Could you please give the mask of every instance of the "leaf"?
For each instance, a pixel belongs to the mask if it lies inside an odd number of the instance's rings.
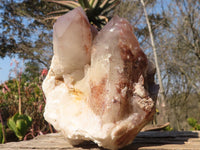
[[[115,0],[114,2],[106,4],[103,8],[102,6],[102,15],[106,16],[109,12],[115,8],[120,2],[119,0]]]
[[[27,115],[23,115],[22,118],[22,119],[26,121],[27,127],[30,127],[32,122],[32,118],[31,117]]]
[[[15,132],[17,131],[16,125],[13,119],[14,118],[10,118],[9,120],[8,118],[7,124],[10,129]]]
[[[51,2],[63,5],[64,6],[66,6],[72,9],[77,8],[75,7],[79,7],[82,6],[78,3],[71,1],[56,1],[52,0],[48,0],[46,1]]]
[[[96,11],[98,8],[100,8],[101,2],[100,0],[96,0],[93,7]]]
[[[96,0],[89,0],[89,3],[92,8],[93,6],[93,5]]]
[[[19,116],[19,113],[17,113],[12,117],[14,122],[16,122]]]
[[[26,133],[29,127],[31,126],[32,122],[32,118],[29,116],[21,114],[23,115],[19,115],[19,113],[16,113],[15,115],[8,120],[7,124],[9,128],[13,131],[14,131],[15,135],[20,139],[18,140],[22,140]]]
[[[85,8],[83,0],[78,0],[79,4],[84,8]]]
[[[100,8],[103,8],[108,2],[109,4],[109,0],[104,0],[100,6]]]
[[[70,9],[65,9],[63,10],[53,11],[47,14],[48,15],[56,14],[63,13],[70,11]]]
[[[196,124],[195,128],[196,130],[200,130],[200,124]]]
[[[2,123],[0,123],[0,143],[2,143],[2,145],[5,141],[3,134],[3,133],[2,129],[3,131]]]
[[[88,0],[82,0],[84,5],[84,8],[91,8],[91,7]]]
[[[18,132],[17,136],[21,139],[24,137],[27,131],[28,127],[26,121],[22,119],[18,119],[20,120],[17,120],[16,125]]]
[[[50,17],[43,19],[46,20],[56,20],[61,16],[56,16],[52,17]]]
[[[195,127],[196,123],[197,125],[197,120],[193,118],[188,118],[187,120],[190,126]]]

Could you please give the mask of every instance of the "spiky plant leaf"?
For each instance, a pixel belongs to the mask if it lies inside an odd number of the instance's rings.
[[[103,27],[111,18],[110,19],[109,14],[120,2],[120,0],[73,0],[75,1],[69,0],[64,1],[56,0],[47,0],[45,1],[51,2],[62,5],[64,7],[68,9],[65,9],[52,12],[51,12],[48,14],[55,15],[57,16],[53,16],[46,18],[49,19],[56,19],[61,15],[64,13],[66,13],[71,10],[77,7],[79,7],[81,6],[85,11],[91,24],[93,24],[99,28],[99,29]]]
[[[69,9],[73,9],[77,7],[78,7],[82,6],[80,4],[73,1],[56,1],[52,0],[48,0],[46,1],[51,2],[63,5],[64,6],[69,7]]]
[[[53,11],[47,14],[47,15],[58,14],[65,13],[71,10],[69,9],[65,9],[63,10]]]

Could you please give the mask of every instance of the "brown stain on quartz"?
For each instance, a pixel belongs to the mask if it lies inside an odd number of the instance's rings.
[[[89,102],[90,107],[96,115],[98,115],[102,116],[105,108],[105,100],[106,90],[106,86],[107,78],[103,78],[100,82],[100,83],[96,85],[96,84],[92,82],[90,83],[91,87],[91,96]]]
[[[123,118],[127,116],[134,111],[130,104],[131,102],[130,100],[133,95],[134,89],[133,84],[138,82],[139,78],[141,75],[145,76],[147,65],[147,60],[146,56],[143,51],[139,48],[139,44],[134,41],[134,39],[131,41],[122,35],[124,34],[123,32],[119,41],[119,45],[121,58],[123,61],[124,62],[123,66],[123,72],[121,75],[120,81],[118,83],[116,87],[117,92],[120,94],[121,98],[121,104],[119,116],[121,116],[118,118]],[[123,93],[122,95],[122,90],[125,88],[127,88],[125,95]],[[130,38],[132,37],[132,39],[134,35],[132,35],[131,36],[129,32]]]
[[[64,78],[61,76],[57,76],[59,77],[55,77],[55,86],[57,86],[64,82]]]

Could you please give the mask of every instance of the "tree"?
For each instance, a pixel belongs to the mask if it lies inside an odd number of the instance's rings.
[[[187,122],[185,123],[187,117],[190,117],[192,111],[195,115],[197,119],[200,114],[196,112],[199,108],[199,93],[200,79],[199,75],[200,71],[199,56],[199,40],[200,30],[199,28],[200,24],[199,19],[200,7],[199,1],[191,0],[183,0],[179,1],[175,0],[169,1],[157,0],[155,1],[144,1],[148,14],[149,21],[154,39],[155,45],[157,49],[158,60],[159,66],[160,64],[161,77],[165,91],[166,97],[166,104],[168,108],[167,113],[167,119],[171,122],[174,129],[178,129],[187,128]],[[135,33],[139,40],[141,46],[150,59],[153,58],[153,53],[151,45],[150,37],[148,29],[145,18],[143,14],[143,8],[140,1],[136,1],[126,0],[121,3],[118,7],[115,12],[121,16],[126,18],[132,23]]]
[[[199,17],[200,9],[200,2],[192,0],[172,0],[163,10],[166,16],[171,19],[170,27],[165,30],[163,35],[158,37],[159,38],[158,42],[162,45],[162,50],[159,56],[162,58],[164,79],[167,93],[168,97],[168,102],[170,106],[172,111],[170,114],[171,117],[173,112],[173,117],[169,118],[172,122],[176,123],[176,128],[181,129],[185,128],[184,120],[185,120],[189,117],[193,117],[191,113],[192,111],[196,118],[200,117],[199,111],[200,93],[199,89],[200,85],[200,75],[199,77],[200,69],[200,61],[199,57],[200,51],[200,27]],[[193,112],[196,110],[196,113]]]
[[[143,7],[144,13],[146,20],[148,28],[151,41],[154,57],[155,64],[157,72],[158,79],[160,88],[159,93],[160,93],[161,105],[161,115],[160,119],[162,119],[161,123],[162,122],[163,123],[167,122],[166,113],[166,106],[165,97],[165,93],[161,77],[160,68],[158,63],[157,52],[155,44],[153,35],[150,22],[148,16],[146,9],[146,7],[144,1],[145,0],[141,0],[142,5]]]
[[[0,29],[1,27],[0,34],[0,57],[5,57],[6,55],[10,56],[17,55],[21,58],[29,60],[33,60],[47,67],[49,66],[50,61],[52,54],[52,24],[49,22],[45,22],[44,19],[49,11],[52,11],[58,7],[60,7],[56,5],[50,4],[44,1],[38,0],[20,0],[22,1],[14,0],[2,0],[0,3],[0,15],[3,17],[0,20]]]

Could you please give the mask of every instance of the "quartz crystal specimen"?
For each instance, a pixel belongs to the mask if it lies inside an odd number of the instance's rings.
[[[54,25],[53,40],[54,50],[54,54],[49,72],[43,83],[43,89],[47,99],[44,114],[45,119],[64,135],[68,141],[74,145],[79,144],[84,141],[90,140],[105,148],[112,149],[117,149],[125,146],[131,143],[140,130],[151,120],[155,110],[155,102],[158,91],[158,87],[154,82],[155,67],[147,58],[141,49],[137,40],[133,33],[131,25],[125,19],[115,16],[99,33],[95,28],[91,26],[82,8],[76,8],[58,19]]]

